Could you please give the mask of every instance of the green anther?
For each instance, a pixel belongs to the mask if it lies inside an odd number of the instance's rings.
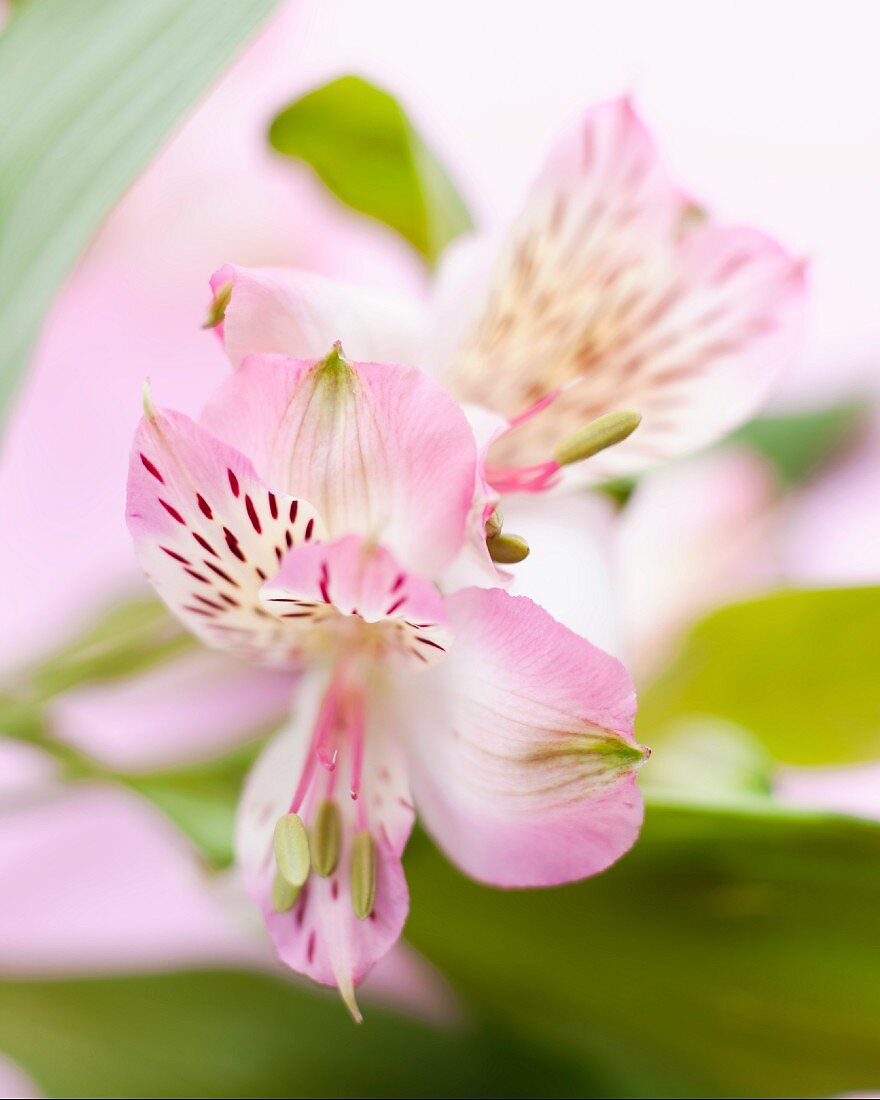
[[[351,861],[351,900],[356,917],[361,920],[367,919],[372,912],[375,904],[377,872],[377,852],[375,843],[369,831],[365,830],[356,835],[353,843]]]
[[[485,526],[485,537],[488,539],[497,537],[501,532],[503,524],[503,516],[500,508],[495,508],[486,521]]]
[[[228,280],[217,291],[211,303],[205,320],[202,327],[206,329],[216,327],[224,320],[227,307],[231,299],[233,287],[233,280]]]
[[[278,914],[289,911],[296,903],[301,891],[301,887],[291,885],[283,876],[280,871],[277,871],[273,882],[272,895],[273,907]]]
[[[529,554],[529,547],[525,539],[516,535],[502,533],[491,538],[487,538],[486,543],[491,559],[500,564],[515,564],[524,560]]]
[[[342,823],[339,807],[334,801],[327,799],[320,804],[310,833],[309,842],[311,854],[311,864],[316,873],[323,877],[327,877],[333,873],[337,866],[341,845]]]
[[[641,415],[634,412],[622,411],[607,414],[594,420],[567,438],[557,449],[553,457],[559,466],[565,466],[582,461],[626,439],[638,426],[641,421]]]
[[[274,839],[275,858],[279,874],[292,886],[298,888],[306,881],[311,867],[308,836],[305,827],[297,814],[289,813],[278,819],[275,826]]]

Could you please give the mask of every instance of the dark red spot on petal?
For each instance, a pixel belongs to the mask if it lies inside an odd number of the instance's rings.
[[[392,594],[398,591],[404,582],[405,580],[405,574],[401,573],[397,577],[391,587],[390,591]]]
[[[292,500],[290,506],[289,511],[289,515],[290,523],[295,523],[297,515],[298,509],[298,500]]]
[[[245,503],[247,512],[252,525],[257,533],[262,533],[262,529],[260,521],[253,502],[250,496],[246,494],[245,499]]]
[[[395,611],[401,607],[406,601],[407,597],[405,596],[400,596],[387,610],[385,615],[391,615]]]
[[[240,548],[236,537],[229,529],[224,527],[224,533],[228,547],[233,554],[242,562],[247,561],[246,557]]]
[[[270,514],[273,520],[278,518],[278,509],[277,500],[275,496],[272,492],[268,492],[268,498]]]
[[[312,964],[314,958],[316,943],[316,934],[314,930],[310,933],[307,945],[307,959],[309,964]]]
[[[197,503],[202,513],[209,519],[213,519],[213,514],[209,505],[201,494],[197,494]]]
[[[163,477],[155,465],[141,452],[140,456],[142,463],[149,473],[157,479],[160,483],[165,484]]]
[[[309,541],[312,535],[314,527],[314,520],[312,517],[308,522],[306,528],[304,537],[305,541]]]
[[[235,587],[239,587],[238,582],[223,569],[209,561],[205,561],[204,564],[216,574]]]
[[[183,564],[188,565],[190,564],[189,559],[173,550],[163,546],[159,547],[169,556],[175,560]]]
[[[285,540],[287,548],[291,548],[293,544],[293,540],[291,532],[289,530],[285,532]]]
[[[227,469],[228,477],[231,490],[234,496],[238,498],[240,490],[238,478],[232,470]]]
[[[224,611],[225,609],[222,605],[206,597],[194,593],[193,598],[205,605],[217,611]]]
[[[210,580],[202,574],[188,567],[185,567],[184,571],[192,577],[206,584],[211,584]]]
[[[161,498],[157,498],[165,510],[178,522],[183,525],[185,525],[185,521],[181,514],[171,505]]]
[[[445,648],[437,642],[423,636],[417,635],[415,640],[421,643],[435,648],[443,652],[446,652]]]
[[[201,547],[216,557],[219,557],[219,555],[209,542],[197,532],[192,532],[193,537]]]

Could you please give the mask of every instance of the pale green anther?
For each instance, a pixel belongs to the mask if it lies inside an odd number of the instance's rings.
[[[524,560],[529,554],[529,547],[525,539],[516,535],[501,533],[494,537],[486,539],[486,543],[491,559],[500,564],[515,564]]]
[[[277,871],[274,879],[272,891],[272,900],[275,911],[280,914],[289,911],[296,903],[301,891],[301,887],[290,884],[283,876],[280,871]]]
[[[298,815],[290,813],[278,819],[275,826],[274,839],[274,848],[277,867],[280,874],[291,886],[299,888],[306,881],[311,865],[308,835],[306,829]]]
[[[206,317],[202,327],[206,329],[216,327],[224,320],[227,307],[231,299],[233,287],[233,281],[228,279],[217,291],[211,303]]]
[[[557,449],[553,456],[558,466],[565,466],[582,461],[626,439],[638,426],[641,421],[641,414],[629,411],[621,411],[607,414],[594,420],[567,438]]]
[[[485,526],[485,537],[488,539],[497,537],[501,532],[503,524],[503,516],[500,508],[495,508],[486,521]]]
[[[375,842],[369,831],[365,830],[356,835],[353,843],[351,861],[351,900],[356,917],[361,920],[367,919],[372,912],[375,904],[377,872],[377,852]]]
[[[333,873],[338,863],[341,845],[342,825],[340,809],[334,801],[326,799],[320,805],[310,832],[309,842],[311,854],[311,865],[317,874],[326,878]]]
[[[149,420],[154,420],[156,413],[152,398],[151,385],[151,381],[148,376],[144,381],[142,391],[143,408],[145,417]]]

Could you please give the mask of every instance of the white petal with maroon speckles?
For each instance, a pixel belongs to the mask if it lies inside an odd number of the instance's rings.
[[[173,612],[209,645],[251,655],[269,663],[287,663],[296,659],[299,633],[293,625],[271,616],[260,602],[259,591],[264,582],[275,574],[286,551],[323,536],[321,521],[311,504],[267,489],[246,457],[182,414],[161,410],[144,417],[137,430],[130,462],[126,518],[144,571]]]

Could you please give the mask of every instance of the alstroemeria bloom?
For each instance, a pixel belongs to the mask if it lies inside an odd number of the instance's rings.
[[[431,310],[413,301],[367,298],[361,289],[341,286],[296,271],[252,270],[226,265],[211,280],[215,296],[224,290],[226,305],[223,335],[233,363],[256,351],[318,356],[338,336],[354,355],[417,363],[433,372],[458,399],[498,413],[510,427],[494,442],[487,478],[497,492],[542,491],[559,481],[561,468],[577,460],[580,446],[570,436],[597,418],[625,409],[642,416],[636,435],[587,464],[593,481],[630,474],[656,462],[685,455],[717,439],[752,414],[795,351],[800,334],[804,284],[804,267],[764,234],[747,227],[717,225],[670,180],[651,138],[626,98],[595,107],[552,151],[519,217],[502,240],[476,239],[454,245],[444,260]]]
[[[443,578],[469,544],[482,481],[479,448],[463,411],[441,387],[415,368],[348,362],[336,348],[325,360],[303,361],[272,355],[251,355],[216,393],[199,422],[148,404],[131,452],[127,516],[142,565],[168,606],[207,643],[269,665],[305,669],[291,724],[266,749],[249,779],[241,807],[237,847],[249,891],[261,907],[280,956],[292,967],[341,990],[354,1012],[353,987],[398,938],[409,906],[401,858],[417,806],[426,827],[459,868],[482,881],[508,887],[544,886],[601,872],[635,841],[643,813],[634,775],[646,752],[633,741],[634,691],[621,664],[555,621],[533,602],[495,589],[468,587],[443,595]]]

